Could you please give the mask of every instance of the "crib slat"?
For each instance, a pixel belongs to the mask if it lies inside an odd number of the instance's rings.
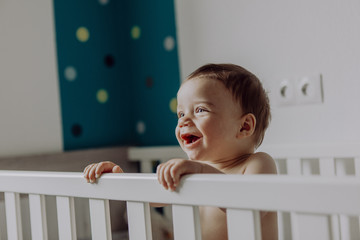
[[[357,217],[353,217],[344,215],[340,215],[340,227],[341,239],[344,240],[360,239],[360,235],[359,222]]]
[[[236,209],[227,209],[227,216],[228,238],[230,240],[242,239],[257,240],[261,240],[261,232],[260,215],[259,211],[248,210]]]
[[[288,158],[287,161],[287,171],[289,175],[302,175],[302,162],[300,158]]]
[[[336,171],[335,168],[335,159],[331,157],[323,157],[319,159],[320,171],[320,175],[323,176],[335,176]],[[339,216],[337,215],[332,215],[330,220],[331,222],[332,239],[335,240],[339,240],[340,238],[340,227]]]
[[[109,205],[109,200],[93,199],[89,199],[90,214],[91,226],[92,239],[95,240],[111,240],[112,237],[111,232],[110,214]]]
[[[5,215],[5,203],[3,199],[2,200],[0,200],[0,216],[4,216],[5,217],[0,217],[0,240],[2,240],[7,239],[6,232],[6,225],[5,220],[6,222]],[[3,198],[3,193],[0,193],[0,198],[2,197]]]
[[[140,171],[143,173],[152,173],[153,171],[153,165],[151,160],[142,160],[144,161],[140,161]]]
[[[354,159],[355,173],[356,176],[360,176],[360,157],[355,157]]]
[[[59,240],[76,240],[76,230],[75,215],[74,198],[72,197],[65,197],[57,196],[56,199],[57,209]]]
[[[292,221],[296,227],[293,231],[293,240],[309,239],[324,240],[334,239],[331,228],[330,217],[326,215],[308,214],[298,213],[294,215]]]
[[[181,240],[185,239],[190,240],[200,240],[201,238],[200,218],[199,214],[199,210],[198,206],[173,205],[172,207],[173,211],[173,216],[174,234],[175,240]]]
[[[290,214],[291,224],[291,228],[292,240],[300,240],[300,229],[299,224],[300,221],[299,217],[300,218],[298,214],[296,213],[292,213]]]
[[[296,176],[302,175],[302,162],[301,158],[290,158],[288,159],[287,160],[287,171],[289,175],[298,175]],[[292,240],[299,240],[298,235],[299,237],[299,231],[297,221],[297,213],[291,212],[290,213],[290,224],[292,231]]]
[[[20,195],[19,193],[15,193],[5,192],[5,201],[6,217],[7,229],[8,239],[16,239],[21,240],[23,239],[22,228],[21,220],[20,199]]]
[[[128,201],[127,204],[128,223],[129,229],[129,239],[132,240],[152,240],[151,224],[150,211],[150,207],[149,203],[139,202],[132,202]]]
[[[29,194],[29,199],[30,217],[31,233],[32,239],[46,240],[48,238],[47,233],[46,209],[45,206],[45,196],[43,195],[33,194]]]
[[[328,158],[324,157],[319,159],[320,171],[320,175],[323,176],[335,176],[335,162],[334,158]]]
[[[352,239],[358,239],[359,237],[359,220],[353,217],[340,214],[339,218],[341,239],[347,240],[347,239],[351,240]],[[342,176],[352,175],[356,174],[356,169],[357,165],[356,158],[353,159],[349,158],[345,158],[341,159],[336,159],[335,166],[336,164],[336,175],[341,177]]]
[[[360,157],[356,156],[355,158],[354,156],[354,162],[355,172],[355,176],[359,177],[360,175]],[[359,227],[360,230],[360,217],[357,218],[359,219],[357,219],[359,223],[358,227]],[[358,233],[360,236],[360,231]]]

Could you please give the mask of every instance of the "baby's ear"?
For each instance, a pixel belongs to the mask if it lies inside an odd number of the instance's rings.
[[[256,124],[256,117],[251,113],[249,113],[241,117],[240,124],[241,122],[240,128],[238,132],[238,137],[245,137],[252,136],[255,130]]]

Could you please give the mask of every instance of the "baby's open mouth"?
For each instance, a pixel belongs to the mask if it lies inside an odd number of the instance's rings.
[[[195,142],[200,139],[200,137],[190,134],[184,134],[186,135],[182,135],[181,137],[185,142],[185,144],[190,144]]]

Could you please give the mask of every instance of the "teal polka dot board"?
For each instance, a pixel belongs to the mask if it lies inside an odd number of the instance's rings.
[[[159,0],[150,1],[130,0],[125,1],[111,0],[81,0],[77,1],[61,0],[55,0],[54,5],[57,49],[59,80],[61,103],[64,149],[68,150],[106,146],[127,145],[149,146],[154,145],[172,145],[177,143],[174,134],[177,119],[174,110],[174,99],[179,86],[179,69],[174,10],[174,2]]]

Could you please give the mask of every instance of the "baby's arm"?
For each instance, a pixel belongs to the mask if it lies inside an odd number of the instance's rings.
[[[88,181],[86,182],[94,183],[96,179],[100,177],[102,173],[123,173],[123,171],[119,166],[112,162],[108,161],[103,161],[105,162],[94,163],[87,166],[84,170],[84,178]]]
[[[271,156],[265,153],[261,152],[252,155],[249,159],[248,163],[244,172],[244,174],[277,174],[277,170],[275,162]],[[261,216],[262,218],[266,216],[269,212],[263,211],[261,211]]]
[[[272,157],[265,153],[256,153],[251,156],[245,170],[244,174],[277,174],[277,170],[276,167],[275,162]],[[262,238],[263,240],[272,239],[278,239],[277,213],[275,212],[264,211],[260,211],[261,221],[261,226]],[[267,194],[273,194],[271,191]],[[264,198],[263,201],[267,201]]]
[[[205,173],[224,173],[219,170],[207,164],[195,161],[182,159],[173,159],[161,164],[157,168],[157,175],[159,183],[166,189],[170,189],[171,191],[175,190],[180,181],[181,176],[188,174]]]

